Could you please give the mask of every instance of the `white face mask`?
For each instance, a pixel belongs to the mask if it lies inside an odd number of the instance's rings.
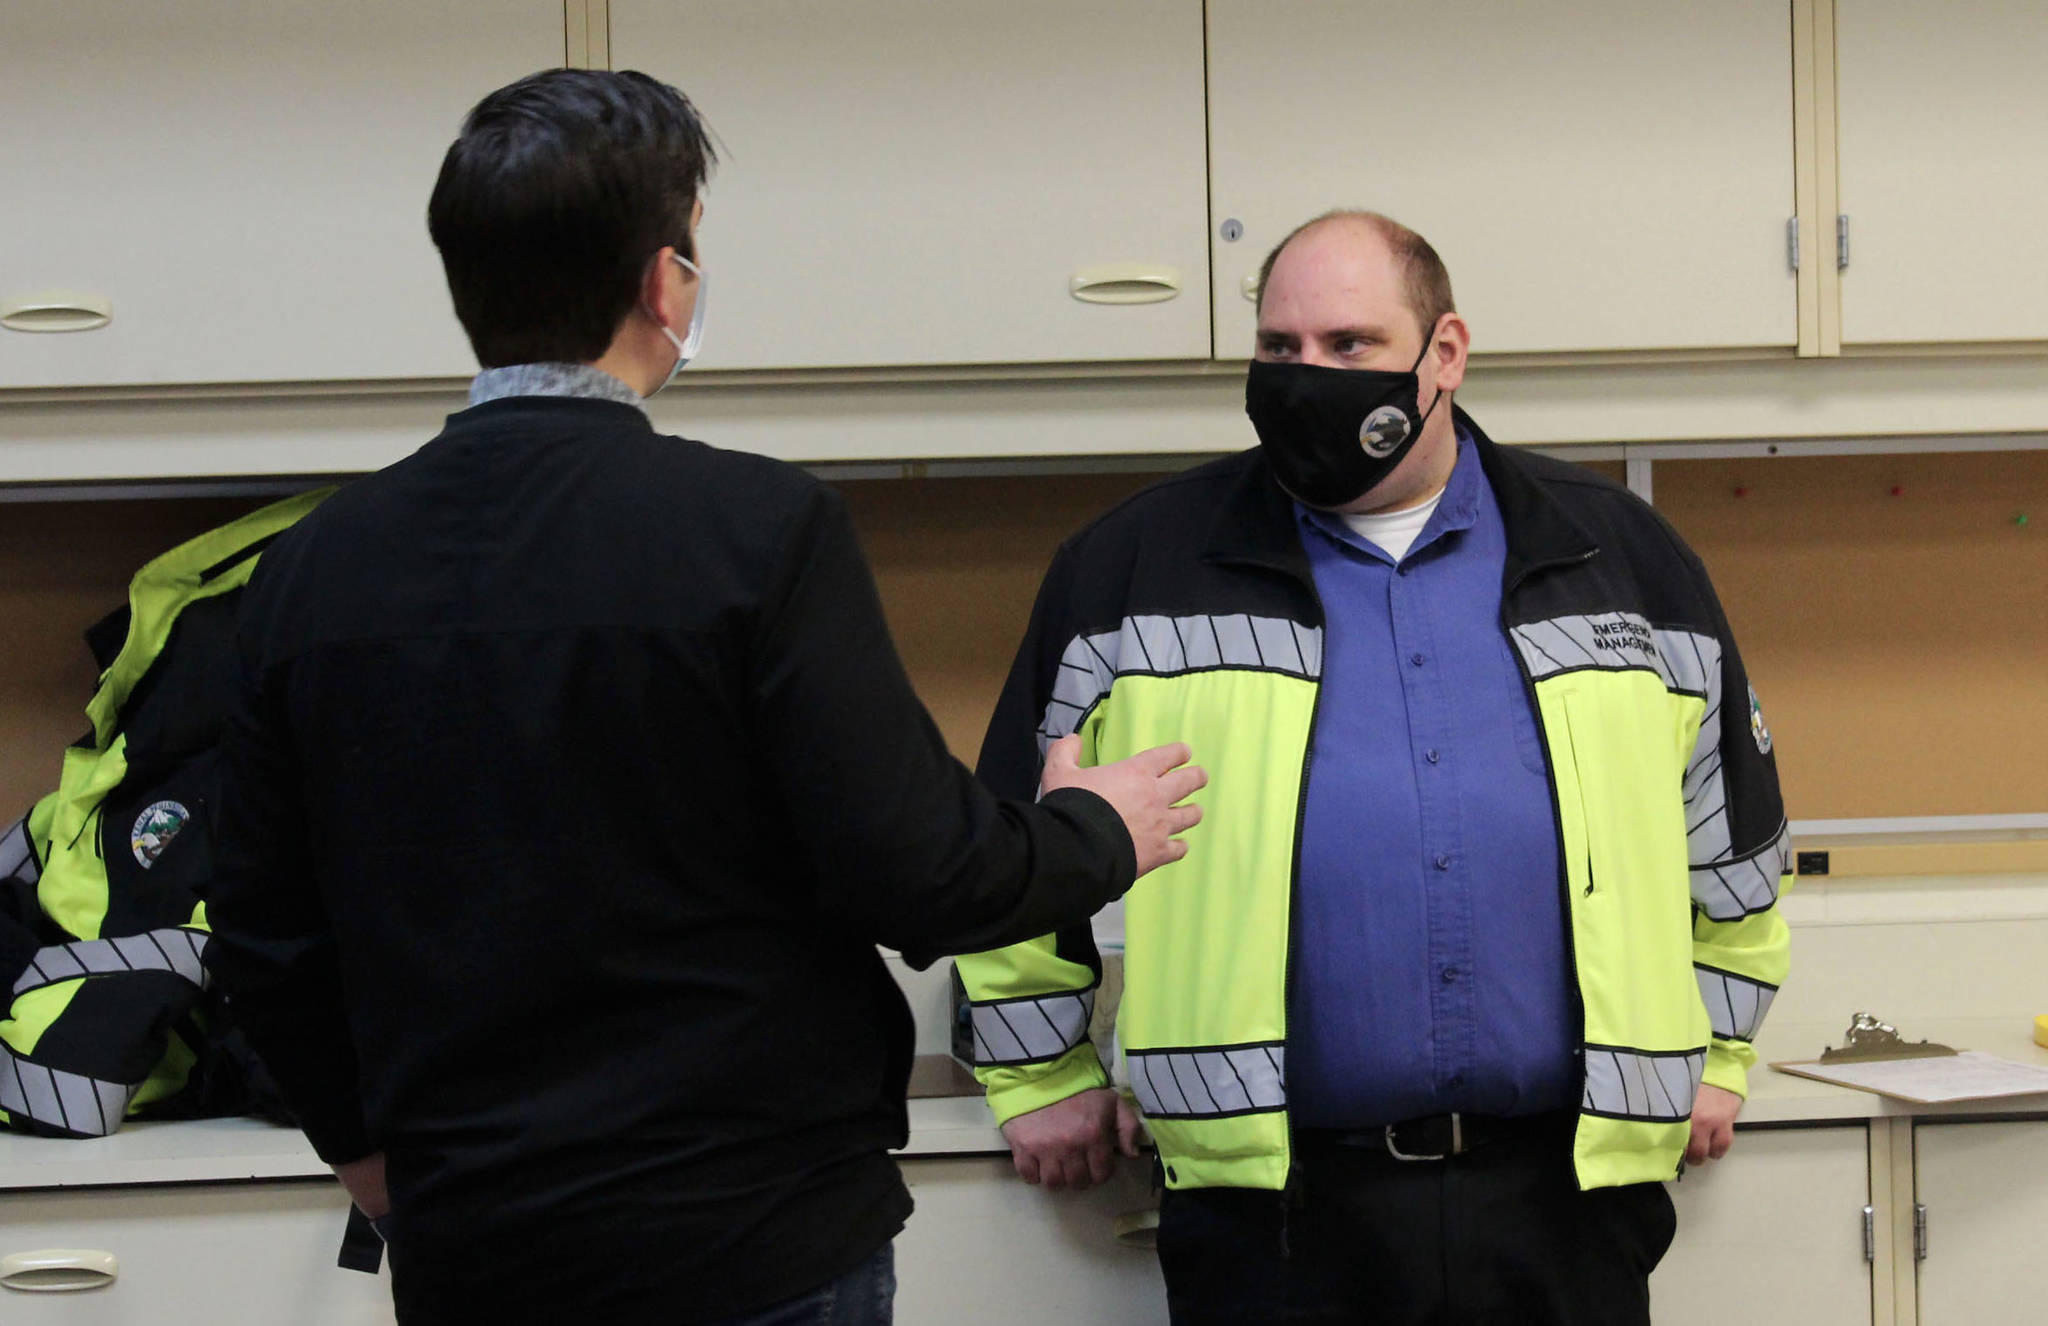
[[[678,357],[668,376],[655,392],[672,383],[684,368],[700,352],[705,318],[707,282],[703,272],[695,263],[679,254],[671,254],[675,261],[697,278],[697,285],[691,322],[686,337],[678,338],[670,328],[663,324],[661,329],[676,348]]]

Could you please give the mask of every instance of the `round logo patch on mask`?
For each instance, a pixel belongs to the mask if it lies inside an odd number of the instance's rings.
[[[1748,689],[1748,696],[1750,708],[1750,724],[1753,737],[1760,753],[1768,755],[1772,752],[1773,741],[1765,722],[1757,695],[1752,684]]]
[[[1382,459],[1391,454],[1407,439],[1411,426],[1408,415],[1398,406],[1384,405],[1370,412],[1360,427],[1359,439],[1365,451],[1376,459]]]
[[[130,836],[132,853],[139,864],[145,869],[151,868],[171,841],[184,828],[190,817],[188,809],[180,803],[168,800],[154,803],[142,811],[132,827]]]

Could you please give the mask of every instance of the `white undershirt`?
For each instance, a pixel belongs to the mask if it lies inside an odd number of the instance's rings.
[[[1382,550],[1398,564],[1422,532],[1441,501],[1444,490],[1440,490],[1421,505],[1391,513],[1341,514],[1341,519],[1352,531]]]

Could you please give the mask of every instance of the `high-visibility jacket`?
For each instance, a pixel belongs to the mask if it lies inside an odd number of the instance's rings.
[[[1680,1163],[1696,1092],[1703,1081],[1743,1095],[1756,1032],[1788,967],[1788,931],[1774,904],[1789,882],[1790,846],[1768,731],[1704,567],[1662,518],[1627,490],[1571,465],[1494,445],[1459,411],[1500,505],[1507,537],[1501,641],[1522,669],[1543,737],[1560,849],[1559,906],[1565,910],[1583,1083],[1573,1157],[1584,1188],[1672,1178]],[[1086,761],[1108,762],[1164,742],[1186,740],[1211,777],[1185,859],[1145,877],[1125,898],[1124,990],[1116,1024],[1127,1076],[1173,1187],[1284,1188],[1292,1165],[1286,1078],[1292,894],[1320,681],[1324,618],[1290,503],[1256,450],[1199,467],[1137,495],[1062,546],[1048,575],[982,752],[980,774],[999,795],[1030,794],[1048,741],[1078,732]],[[980,1077],[1000,1121],[1108,1082],[1087,1034],[1101,964],[1087,927],[961,959]]]
[[[0,1119],[27,1131],[66,1136],[108,1135],[131,1113],[234,1113],[245,1099],[205,1072],[218,1046],[197,1020],[206,984],[201,958],[208,939],[204,899],[211,876],[215,757],[232,649],[235,602],[266,544],[333,491],[323,489],[278,502],[194,538],[146,564],[131,580],[127,607],[89,634],[105,671],[86,710],[92,729],[64,754],[59,786],[0,837],[0,986],[11,993],[0,1019]]]

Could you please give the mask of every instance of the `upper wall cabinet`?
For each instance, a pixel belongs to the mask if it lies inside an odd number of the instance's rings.
[[[611,0],[612,67],[642,70],[682,87],[699,107],[723,146],[700,234],[710,290],[702,366],[715,369],[1205,358],[1209,355],[1204,197],[1202,3],[1198,0],[873,0],[843,5],[797,0]]]
[[[1849,344],[2048,340],[2048,77],[2048,8],[2038,0],[1982,0],[1960,5],[1927,4],[1922,0],[1838,0],[1836,9],[1839,201],[1848,226],[1849,262],[1841,274],[1842,337]]]
[[[1447,0],[1427,5],[1358,4],[1353,0],[1209,0],[1214,331],[1219,358],[1248,358],[1256,324],[1249,289],[1264,254],[1297,223],[1337,206],[1379,210],[1422,232],[1444,256],[1478,352],[1563,352],[1793,346],[1797,339],[1796,279],[1787,260],[1787,224],[1794,211],[1791,13],[1787,0],[1645,5],[1631,0],[1582,0],[1569,6]]]
[[[0,387],[45,387],[443,376],[474,372],[424,221],[439,164],[467,109],[488,90],[564,58],[561,0],[387,0],[329,5],[220,0],[138,5],[131,0],[65,0],[63,4],[10,4],[0,39],[0,331]]]

